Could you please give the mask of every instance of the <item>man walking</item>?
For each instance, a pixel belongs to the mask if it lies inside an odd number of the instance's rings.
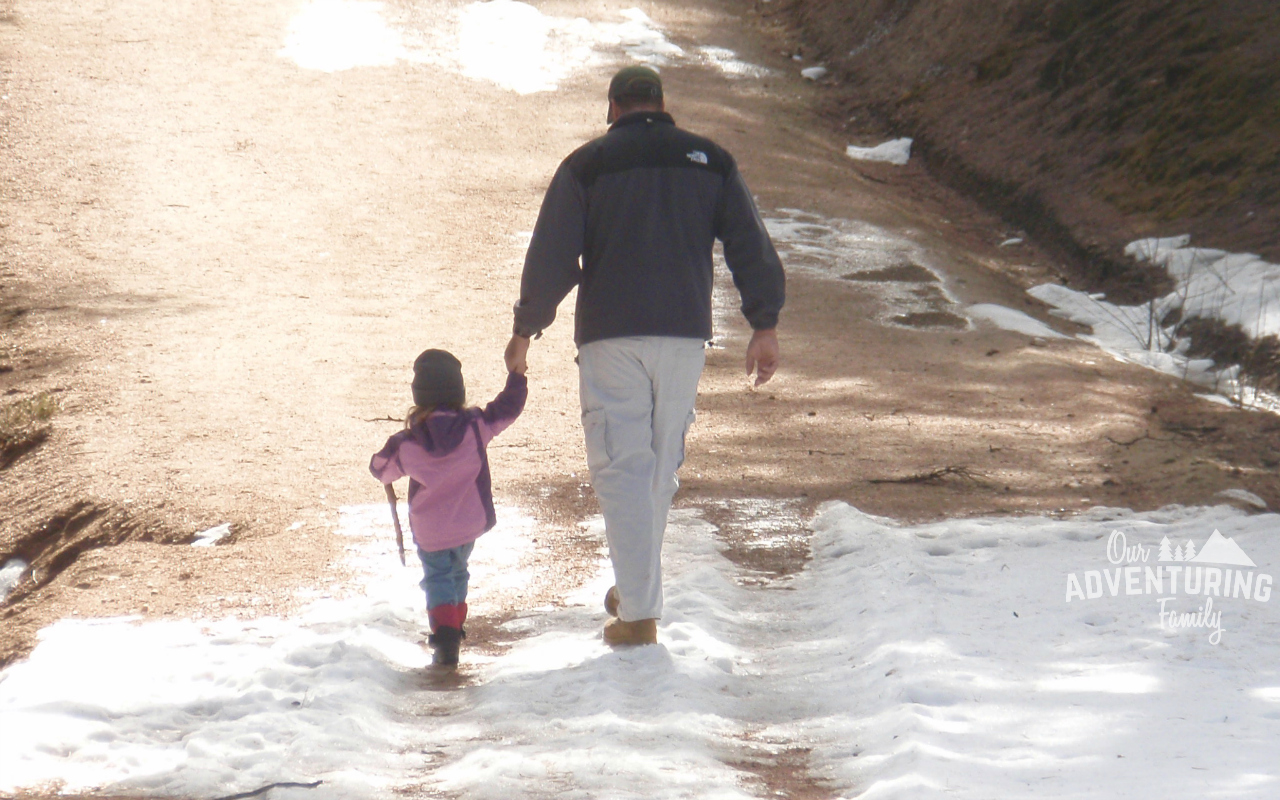
[[[618,71],[609,87],[608,133],[576,150],[560,165],[546,193],[526,257],[507,361],[523,369],[531,339],[553,322],[558,305],[574,286],[578,287],[575,330],[580,376],[580,393],[588,466],[604,517],[615,582],[605,606],[615,616],[605,625],[604,640],[611,645],[656,643],[656,621],[662,613],[661,547],[704,361],[704,344],[710,339],[714,240],[719,239],[753,333],[746,355],[746,373],[756,372],[756,386],[770,380],[780,360],[775,328],[784,299],[784,271],[753,201],[731,155],[712,142],[677,128],[665,110],[661,79],[653,69],[635,66]]]

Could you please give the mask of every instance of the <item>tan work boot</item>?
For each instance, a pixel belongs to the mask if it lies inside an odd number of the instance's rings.
[[[653,644],[657,644],[656,619],[645,619],[629,622],[615,617],[606,622],[603,632],[603,638],[606,644],[613,646],[625,646]]]
[[[604,606],[607,613],[612,617],[618,617],[618,607],[620,602],[620,598],[617,587],[613,586],[607,591],[604,601]]]

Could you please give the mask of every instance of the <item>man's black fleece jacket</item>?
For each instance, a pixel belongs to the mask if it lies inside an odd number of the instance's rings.
[[[785,273],[759,213],[731,155],[711,141],[679,129],[666,113],[642,111],[622,116],[605,135],[574,151],[559,167],[547,191],[526,256],[513,332],[526,337],[539,333],[553,322],[559,302],[578,285],[575,339],[578,345],[610,338],[647,335],[711,339],[712,249],[716,238],[722,241],[725,259],[742,299],[742,312],[754,329],[774,328],[784,301]]]

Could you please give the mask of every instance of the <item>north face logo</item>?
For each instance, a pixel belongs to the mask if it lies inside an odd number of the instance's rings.
[[[695,150],[687,153],[687,158],[691,161],[699,164],[706,165],[709,163],[708,156],[704,152]]]

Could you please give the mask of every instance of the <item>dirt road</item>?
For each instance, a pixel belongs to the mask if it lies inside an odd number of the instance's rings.
[[[304,3],[12,0],[0,15],[3,147],[0,236],[5,403],[52,393],[59,405],[48,440],[2,470],[0,556],[22,556],[36,569],[1,608],[0,665],[25,653],[39,627],[65,615],[213,615],[288,612],[296,590],[340,580],[341,547],[331,536],[339,506],[380,501],[364,466],[406,408],[413,355],[431,345],[459,354],[475,402],[497,393],[523,251],[546,184],[562,156],[604,129],[603,88],[623,45],[580,45],[552,91],[515,93],[456,57],[463,3],[389,2],[380,13],[404,41],[386,64],[323,72],[280,53]],[[822,88],[801,80],[785,32],[761,27],[749,2],[646,3],[641,9],[680,51],[663,68],[670,108],[681,125],[715,138],[735,153],[766,217],[798,237],[779,242],[792,275],[781,329],[785,366],[773,383],[753,393],[740,373],[745,328],[724,285],[720,333],[708,361],[679,504],[705,506],[737,556],[787,570],[805,557],[802,520],[820,500],[839,497],[871,512],[915,520],[982,513],[1071,512],[1097,503],[1138,508],[1210,501],[1221,488],[1240,487],[1280,504],[1273,458],[1280,430],[1270,419],[1205,403],[1170,379],[1123,364],[1071,339],[1043,342],[967,320],[965,303],[998,302],[1047,318],[1022,292],[1056,273],[1032,245],[996,247],[1015,232],[935,185],[918,167],[859,166],[842,155],[846,143],[809,111]],[[499,502],[524,508],[544,523],[552,554],[534,596],[511,597],[512,608],[556,600],[588,560],[575,523],[592,513],[577,419],[570,302],[532,354],[530,408],[492,452]],[[756,551],[724,498],[781,498],[794,515],[798,546],[777,564]],[[543,2],[543,19],[587,18],[599,42],[615,36],[629,3]],[[214,548],[187,548],[195,532],[230,522],[233,539]],[[804,243],[815,236],[857,247],[817,256]]]

